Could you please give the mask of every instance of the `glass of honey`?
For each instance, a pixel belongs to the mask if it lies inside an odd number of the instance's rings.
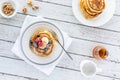
[[[93,50],[93,57],[97,59],[106,59],[108,56],[108,51],[102,46],[96,46]]]

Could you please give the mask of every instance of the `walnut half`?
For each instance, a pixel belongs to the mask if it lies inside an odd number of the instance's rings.
[[[28,0],[27,4],[30,6],[34,5],[33,4],[33,1],[32,0]]]
[[[33,8],[31,9],[35,10],[39,9],[39,6],[35,5],[31,7]]]
[[[22,10],[25,15],[27,12],[27,8],[25,7],[24,6]]]

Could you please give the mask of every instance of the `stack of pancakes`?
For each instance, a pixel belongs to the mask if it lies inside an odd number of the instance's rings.
[[[91,19],[96,17],[102,13],[105,7],[105,0],[80,0],[80,7],[82,12],[86,19]]]
[[[32,45],[30,41],[30,43],[29,48],[30,46],[31,51],[37,55],[43,57],[49,56],[52,52],[54,48],[55,43],[54,39],[55,40],[53,36],[49,31],[43,30],[39,30],[35,32],[32,36],[30,40],[31,41],[32,41]],[[39,38],[40,37],[42,41],[40,42],[42,42],[42,46],[39,46],[37,42],[36,41],[36,37],[37,39],[39,34]],[[45,41],[45,39],[43,41],[43,37],[44,38],[46,37],[49,41],[53,41],[50,43],[47,41]]]

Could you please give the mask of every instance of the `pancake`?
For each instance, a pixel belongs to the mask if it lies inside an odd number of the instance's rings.
[[[93,4],[88,1],[90,0],[87,0],[85,1],[87,6],[90,10],[91,12],[100,13],[101,13],[103,9],[102,10],[100,9],[95,9],[91,7],[91,4]]]
[[[84,4],[84,0],[81,0],[80,5],[82,6],[81,9],[81,10],[83,14],[86,19],[93,18],[96,16],[97,16],[97,14],[91,15],[88,11],[88,10]]]
[[[104,9],[105,7],[105,0],[86,0],[88,4],[89,7],[94,10],[100,11]]]
[[[48,56],[52,53],[54,46],[55,41],[53,40],[55,40],[51,33],[48,31],[43,30],[39,30],[37,31],[31,36],[30,41],[30,42],[29,46],[32,52],[39,56],[44,57]],[[46,40],[47,38],[47,42]],[[39,44],[40,42],[40,46]]]
[[[95,16],[99,14],[100,13],[102,12],[95,12],[90,9],[87,5],[87,2],[84,2],[84,6],[85,4],[84,8],[85,8],[87,13],[92,16]]]
[[[103,11],[105,7],[105,1],[103,0],[80,0],[80,7],[83,14],[86,19],[91,19],[96,17],[100,15]]]

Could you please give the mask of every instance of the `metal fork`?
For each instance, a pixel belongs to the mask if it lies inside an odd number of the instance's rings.
[[[50,30],[49,32],[51,33],[56,41],[56,42],[60,43],[59,44],[68,56],[72,61],[73,59],[70,55],[64,48],[60,42],[59,42],[57,34],[53,31]]]

